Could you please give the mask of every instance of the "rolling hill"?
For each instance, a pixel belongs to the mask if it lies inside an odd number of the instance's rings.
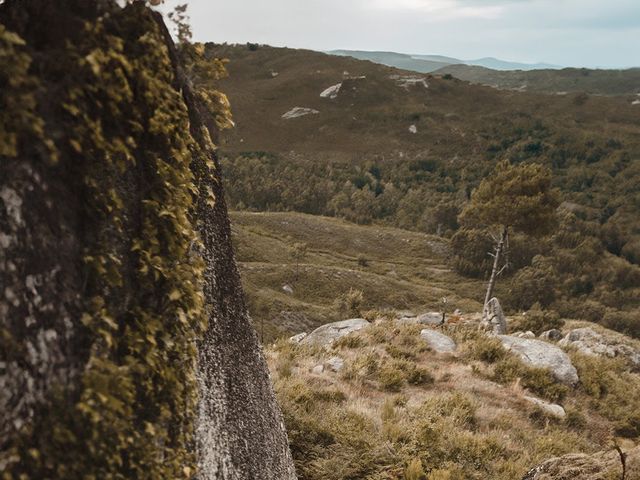
[[[606,95],[624,95],[640,93],[640,68],[621,70],[598,70],[569,68],[552,70],[542,69],[527,71],[498,71],[480,66],[466,65],[450,65],[434,71],[434,74],[443,75],[448,74],[460,79],[474,83],[492,86],[497,88],[514,90],[563,94],[570,92],[583,92]]]
[[[518,263],[511,275],[526,266],[532,278],[545,278],[545,289],[538,284],[523,309],[538,301],[566,317],[597,320],[619,330],[640,336],[640,208],[638,186],[640,179],[640,100],[635,94],[607,97],[582,94],[552,95],[501,90],[429,74],[422,75],[369,62],[303,50],[209,44],[208,55],[228,58],[229,78],[222,81],[221,89],[229,94],[237,127],[223,135],[220,149],[230,206],[238,210],[296,212],[344,218],[352,223],[383,225],[449,238],[460,232],[456,216],[479,181],[501,160],[540,163],[549,166],[564,200],[558,234],[544,242],[520,241]],[[463,273],[484,278],[485,270]],[[531,267],[535,256],[545,260]],[[447,260],[448,267],[455,266],[455,258]],[[479,246],[481,258],[488,247]]]
[[[624,95],[640,93],[640,68],[621,70],[612,69],[607,70],[580,68],[565,68],[544,63],[529,64],[506,61],[490,57],[473,60],[465,60],[437,55],[412,55],[393,52],[376,52],[345,50],[335,50],[328,53],[370,61],[384,65],[422,73],[431,73],[442,76],[447,75],[476,84],[486,85],[501,89],[562,94],[569,92],[582,92],[606,95]]]
[[[439,55],[418,55],[393,52],[360,51],[356,50],[334,50],[327,52],[334,55],[347,56],[362,60],[367,60],[393,67],[425,73],[429,73],[445,67],[454,65],[458,66],[465,65],[482,67],[495,70],[524,70],[549,69],[562,68],[554,65],[543,63],[530,64],[524,63],[506,61],[491,57],[486,57],[473,60],[465,60]]]

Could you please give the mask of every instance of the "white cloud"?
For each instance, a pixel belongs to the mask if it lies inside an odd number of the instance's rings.
[[[373,0],[371,5],[375,8],[397,12],[408,11],[412,13],[426,14],[431,15],[440,20],[470,17],[471,18],[477,18],[494,19],[499,17],[504,9],[502,5],[489,4],[483,5],[465,5],[465,3],[458,0]]]

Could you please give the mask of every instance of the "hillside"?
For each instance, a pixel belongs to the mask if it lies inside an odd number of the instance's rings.
[[[462,321],[441,327],[430,327],[399,320],[392,316],[378,316],[372,324],[364,324],[359,331],[341,335],[337,329],[331,340],[310,336],[281,341],[268,349],[268,358],[276,390],[283,412],[300,480],[384,479],[433,480],[519,480],[575,480],[640,479],[640,449],[637,445],[640,377],[623,357],[613,358],[583,351],[576,342],[561,354],[580,378],[578,385],[564,385],[547,368],[535,367],[517,353],[505,351],[499,338],[480,334],[475,323]],[[615,333],[584,322],[569,322],[561,329],[570,337],[584,331],[612,343],[622,341],[640,355],[640,343],[619,338]],[[524,339],[505,336],[549,352],[558,350],[563,341]],[[620,458],[616,445],[625,453],[625,476]],[[448,343],[432,343],[432,338],[449,338]]]
[[[208,45],[208,55],[229,58],[229,78],[221,83],[232,104],[236,128],[225,135],[220,149],[230,205],[236,210],[291,211],[342,218],[355,223],[385,225],[454,239],[454,255],[446,263],[465,275],[482,279],[487,275],[488,234],[471,235],[460,230],[457,217],[472,191],[500,160],[540,163],[552,168],[554,185],[560,189],[563,201],[559,214],[559,227],[552,237],[538,241],[513,237],[514,268],[506,273],[519,280],[503,296],[509,309],[528,309],[537,302],[563,316],[598,321],[629,334],[640,335],[640,208],[637,185],[640,181],[640,104],[635,96],[600,97],[582,94],[554,95],[502,91],[457,80],[402,71],[368,62],[307,51],[262,47]]]
[[[529,71],[500,71],[473,65],[449,65],[432,72],[437,75],[451,75],[455,77],[472,83],[492,86],[497,88],[523,91],[555,93],[561,95],[569,93],[582,92],[605,95],[619,95],[640,94],[640,68],[621,70],[601,70],[568,68],[562,69],[540,69]]]
[[[339,320],[346,312],[341,309],[340,301],[350,289],[363,292],[363,299],[359,306],[360,310],[432,310],[441,308],[441,297],[447,297],[450,311],[457,309],[470,312],[480,309],[484,282],[465,278],[453,272],[447,264],[448,243],[437,237],[393,228],[360,226],[337,219],[294,213],[265,213],[231,212],[233,240],[246,294],[254,323],[259,332],[264,328],[265,341],[317,327],[328,322]],[[306,254],[297,261],[291,250],[297,243],[306,246]],[[283,290],[285,286],[290,286],[291,292]]]

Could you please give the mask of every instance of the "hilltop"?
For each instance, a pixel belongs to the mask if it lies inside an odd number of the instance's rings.
[[[448,75],[473,83],[491,86],[496,88],[546,93],[554,93],[561,95],[578,92],[607,95],[619,95],[640,94],[640,68],[621,70],[610,69],[606,70],[581,68],[547,69],[539,69],[528,71],[498,71],[480,66],[466,65],[447,65],[433,72],[438,75]]]
[[[490,57],[473,60],[462,60],[455,58],[437,55],[411,55],[393,52],[377,52],[342,50],[335,50],[328,53],[370,61],[384,65],[420,73],[431,73],[442,76],[447,75],[476,84],[485,85],[501,89],[537,92],[563,95],[569,93],[582,92],[605,95],[626,95],[640,93],[640,68],[617,69],[564,68],[544,63],[530,64],[505,61]]]

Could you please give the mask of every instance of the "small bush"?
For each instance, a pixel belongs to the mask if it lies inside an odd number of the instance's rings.
[[[507,352],[504,348],[500,340],[483,335],[465,344],[465,348],[468,357],[474,360],[479,360],[488,363],[494,363],[505,358],[507,356]]]
[[[430,385],[434,383],[435,379],[431,373],[427,369],[419,367],[415,367],[408,373],[407,378],[407,383],[414,385]]]
[[[404,475],[404,480],[427,480],[427,476],[424,470],[422,462],[419,458],[414,458],[416,459],[411,460],[405,470]]]
[[[416,357],[416,353],[412,349],[404,347],[400,347],[392,344],[386,346],[385,350],[391,357],[395,359],[414,360]]]
[[[583,413],[576,409],[567,409],[566,414],[565,420],[565,424],[570,428],[577,431],[582,431],[587,425],[587,419]]]
[[[378,372],[377,378],[381,389],[392,392],[399,392],[405,381],[405,374],[394,365],[384,364]]]
[[[364,339],[359,335],[352,333],[344,336],[335,341],[332,345],[334,349],[354,349],[363,347],[366,343]]]
[[[346,293],[336,299],[335,306],[338,314],[342,316],[348,316],[353,318],[361,316],[360,309],[364,300],[363,291],[350,288],[349,292]]]
[[[564,322],[555,311],[543,311],[539,303],[537,303],[524,315],[518,316],[511,326],[514,330],[525,331],[531,331],[538,335],[546,330],[555,329],[560,329],[564,326]]]
[[[368,267],[368,261],[367,257],[362,254],[360,254],[359,256],[358,254],[357,261],[358,265],[364,268]]]

